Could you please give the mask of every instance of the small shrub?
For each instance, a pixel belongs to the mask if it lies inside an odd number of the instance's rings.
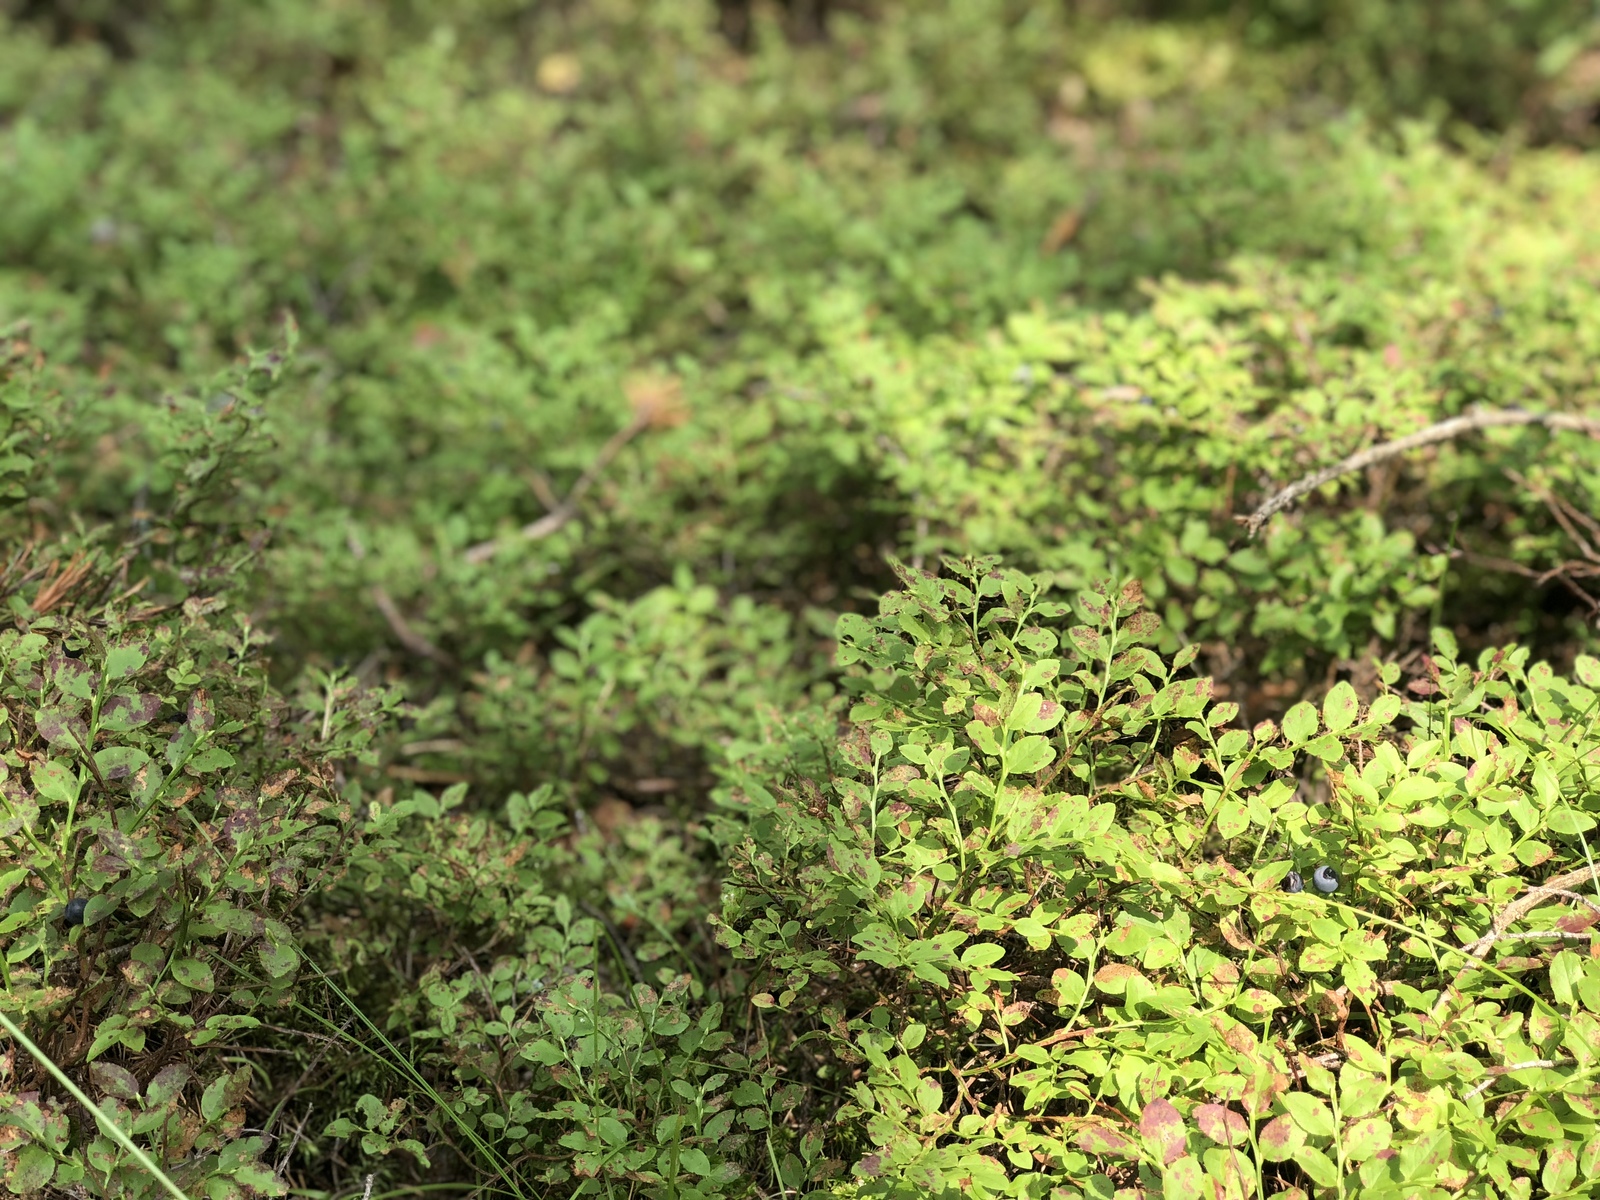
[[[339,794],[333,764],[361,752],[373,722],[348,719],[318,735],[267,684],[261,649],[267,639],[237,602],[237,535],[197,559],[214,497],[227,504],[239,494],[237,452],[251,441],[254,418],[227,419],[226,410],[262,403],[282,364],[272,353],[222,382],[229,390],[171,400],[157,472],[170,471],[159,515],[134,536],[110,527],[20,540],[15,507],[8,515],[4,629],[0,629],[0,826],[8,851],[2,873],[4,1008],[59,1067],[81,1077],[110,1117],[195,1194],[238,1195],[240,1186],[282,1194],[262,1138],[244,1129],[253,1071],[238,1058],[252,1031],[283,1021],[294,1000],[302,959],[294,924],[307,895],[342,871],[355,835],[350,806]],[[11,1190],[26,1193],[47,1185],[76,1194],[144,1196],[160,1190],[142,1167],[56,1093],[42,1066],[13,1049],[5,1055],[1,1098]],[[15,336],[5,342],[0,390],[16,501],[37,501],[51,492],[44,464],[78,433],[79,399],[53,391],[37,353]]]
[[[1190,668],[1193,646],[1165,658],[1148,648],[1161,629],[1135,584],[1053,600],[1048,583],[986,560],[962,560],[941,577],[908,569],[875,618],[844,617],[839,656],[852,697],[847,734],[828,756],[832,777],[734,771],[726,803],[749,833],[731,851],[717,938],[752,971],[750,991],[791,1071],[814,1086],[812,1121],[863,1195],[1098,1196],[1125,1187],[1174,1196],[1324,1193],[1407,1196],[1525,1194],[1531,1178],[1564,1195],[1600,1153],[1600,1099],[1589,1082],[1600,1040],[1600,973],[1588,956],[1594,904],[1571,890],[1535,897],[1527,923],[1490,936],[1480,960],[1465,953],[1531,879],[1582,874],[1598,810],[1588,785],[1600,662],[1583,657],[1572,680],[1513,646],[1464,663],[1445,630],[1408,686],[1391,663],[1365,698],[1346,682],[1249,730]],[[1282,879],[1333,864],[1337,891],[1284,892]],[[809,1171],[794,1158],[781,1179],[802,1188]]]

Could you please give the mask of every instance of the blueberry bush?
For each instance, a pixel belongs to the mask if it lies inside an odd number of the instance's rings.
[[[15,1196],[741,1198],[987,1196],[1050,1200],[1585,1196],[1600,1168],[1600,644],[1600,162],[1600,22],[1588,2],[938,0],[191,4],[0,0],[0,1182]]]

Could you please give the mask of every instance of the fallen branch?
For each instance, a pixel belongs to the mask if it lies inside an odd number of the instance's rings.
[[[370,591],[371,597],[398,640],[409,650],[418,656],[427,658],[446,666],[454,665],[453,658],[411,627],[385,589],[375,584]]]
[[[1487,1090],[1499,1079],[1514,1072],[1533,1068],[1552,1069],[1563,1066],[1575,1065],[1575,1059],[1535,1059],[1488,1068],[1490,1076],[1464,1094],[1463,1099],[1470,1100]]]
[[[1464,953],[1478,960],[1484,959],[1493,945],[1508,933],[1510,927],[1552,896],[1572,899],[1598,912],[1600,907],[1594,900],[1569,889],[1594,879],[1598,884],[1597,869],[1587,865],[1529,887],[1528,892],[1503,908],[1493,921],[1489,932],[1463,949]],[[1459,995],[1459,985],[1475,964],[1469,964],[1462,968],[1448,988],[1441,994],[1432,1012],[1435,1021],[1453,995]]]
[[[1466,953],[1480,959],[1484,957],[1491,946],[1503,936],[1514,923],[1552,896],[1557,896],[1575,900],[1600,914],[1600,907],[1593,899],[1577,894],[1570,889],[1594,878],[1596,871],[1587,865],[1530,887],[1528,894],[1506,906],[1493,922],[1489,933],[1465,949]]]
[[[645,410],[606,442],[567,494],[555,508],[539,519],[523,526],[517,535],[524,540],[540,540],[558,531],[577,515],[579,501],[624,447],[643,431],[660,421],[653,413]],[[499,539],[490,539],[470,547],[465,554],[466,562],[480,564],[493,558],[500,545]]]
[[[1255,536],[1270,518],[1317,488],[1340,477],[1392,459],[1414,449],[1452,439],[1466,433],[1497,427],[1539,424],[1549,429],[1585,432],[1600,437],[1600,419],[1563,413],[1531,412],[1518,409],[1482,411],[1442,421],[1409,435],[1365,449],[1301,479],[1271,496],[1247,518],[1241,518],[1251,537]]]

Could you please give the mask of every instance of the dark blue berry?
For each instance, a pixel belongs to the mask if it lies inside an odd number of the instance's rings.
[[[1340,883],[1339,876],[1330,866],[1324,864],[1316,868],[1312,877],[1315,888],[1324,893],[1334,893],[1338,888]]]
[[[78,925],[83,923],[87,900],[83,897],[74,897],[67,902],[64,915],[66,926]]]
[[[1291,893],[1298,893],[1303,891],[1303,881],[1301,875],[1296,871],[1291,870],[1284,879],[1282,885],[1284,890]]]

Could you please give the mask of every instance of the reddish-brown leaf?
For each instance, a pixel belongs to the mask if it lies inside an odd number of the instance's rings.
[[[1077,1142],[1079,1147],[1085,1154],[1124,1158],[1136,1158],[1138,1153],[1136,1146],[1130,1139],[1111,1126],[1100,1122],[1094,1122],[1079,1128]]]
[[[1248,1139],[1249,1127],[1243,1116],[1220,1104],[1207,1104],[1196,1108],[1193,1115],[1202,1134],[1211,1140],[1226,1145],[1236,1145]]]

